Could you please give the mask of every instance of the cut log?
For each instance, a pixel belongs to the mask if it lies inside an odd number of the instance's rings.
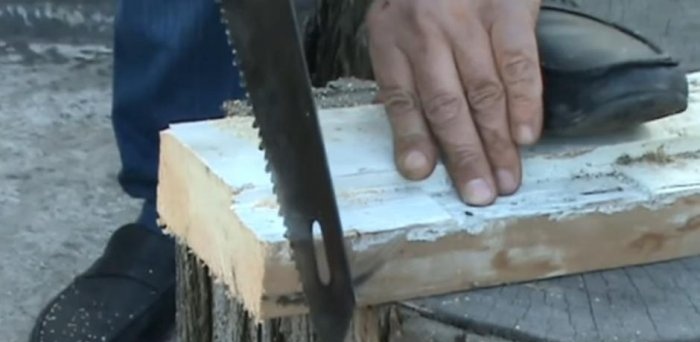
[[[691,76],[691,106],[685,113],[654,122],[627,133],[592,139],[558,141],[549,139],[524,152],[524,185],[516,195],[499,199],[495,205],[482,208],[468,207],[459,200],[442,165],[424,182],[411,182],[400,177],[393,163],[390,129],[381,107],[371,105],[320,110],[320,119],[345,232],[360,306],[372,305],[466,290],[473,288],[665,260],[700,254],[700,115],[698,75]],[[306,308],[272,189],[251,117],[236,116],[217,120],[177,124],[162,133],[158,211],[167,230],[192,249],[256,320],[306,313]]]

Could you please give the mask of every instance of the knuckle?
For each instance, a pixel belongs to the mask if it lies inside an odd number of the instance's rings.
[[[386,30],[383,30],[383,25],[384,17],[383,13],[379,12],[375,10],[369,10],[365,17],[365,24],[367,28],[370,35],[382,34]]]
[[[542,94],[542,88],[538,76],[539,68],[532,58],[527,57],[526,53],[515,53],[509,55],[503,66],[503,79],[506,84],[509,100],[521,103],[536,103],[538,99]]]
[[[413,92],[401,87],[388,87],[381,92],[381,99],[389,112],[392,114],[396,114],[405,113],[411,111],[419,110],[419,103],[417,97]]]
[[[496,107],[504,100],[504,91],[500,83],[491,81],[485,81],[483,82],[475,82],[467,86],[467,96],[469,104],[475,111],[480,112]]]
[[[432,22],[436,13],[436,7],[428,1],[412,1],[407,3],[406,11],[410,14],[411,19],[416,23],[427,22]]]
[[[426,118],[433,124],[441,127],[449,124],[457,118],[462,109],[462,101],[458,95],[447,92],[442,92],[432,97],[426,102],[424,107]]]
[[[525,52],[521,51],[507,54],[503,64],[503,77],[509,85],[533,83],[536,80],[537,70],[535,63],[531,58],[529,58]]]
[[[509,152],[515,148],[515,146],[512,141],[510,135],[505,133],[502,129],[497,129],[489,127],[483,127],[483,126],[479,128],[481,136],[484,142],[485,148],[492,156],[498,157],[505,156],[509,155]]]
[[[515,148],[510,133],[510,129],[508,125],[508,121],[496,115],[482,116],[484,118],[475,120],[476,127],[480,137],[483,142],[485,150],[492,156],[506,156],[510,150]]]
[[[463,145],[453,149],[453,151],[448,156],[452,165],[459,168],[473,168],[481,163],[486,163],[486,159],[482,151],[478,149],[476,145],[469,144],[467,145]]]

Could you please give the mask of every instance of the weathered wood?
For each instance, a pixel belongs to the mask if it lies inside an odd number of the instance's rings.
[[[524,167],[523,185],[517,194],[499,199],[494,205],[480,208],[466,206],[457,195],[442,164],[429,179],[417,183],[402,178],[394,166],[391,133],[382,108],[376,106],[321,110],[320,119],[349,250],[351,266],[357,279],[356,289],[360,305],[371,305],[517,281],[523,281],[607,268],[672,259],[700,253],[700,230],[696,229],[700,215],[700,104],[694,102],[700,89],[693,80],[691,106],[685,113],[644,125],[641,129],[613,136],[579,140],[549,140],[522,152]],[[235,117],[218,120],[174,125],[162,134],[158,209],[169,230],[188,244],[258,319],[303,313],[306,309],[293,263],[272,186],[250,117]],[[599,250],[588,248],[597,243]]]

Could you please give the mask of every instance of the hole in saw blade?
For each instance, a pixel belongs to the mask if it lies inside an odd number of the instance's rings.
[[[314,238],[314,242],[315,250],[317,271],[319,278],[320,282],[325,286],[329,286],[331,279],[330,272],[328,264],[327,255],[323,242],[322,235],[322,229],[320,224],[318,221],[314,221],[312,225],[312,233]]]

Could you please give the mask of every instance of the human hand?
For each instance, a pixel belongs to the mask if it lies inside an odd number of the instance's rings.
[[[532,144],[539,139],[542,123],[542,86],[535,30],[541,0],[375,0],[368,10],[369,50],[376,80],[379,87],[379,99],[385,105],[393,131],[396,165],[405,178],[415,180],[424,179],[433,172],[440,150],[444,156],[446,166],[454,183],[465,202],[472,205],[489,205],[500,195],[510,195],[520,188],[522,168],[517,146]]]

